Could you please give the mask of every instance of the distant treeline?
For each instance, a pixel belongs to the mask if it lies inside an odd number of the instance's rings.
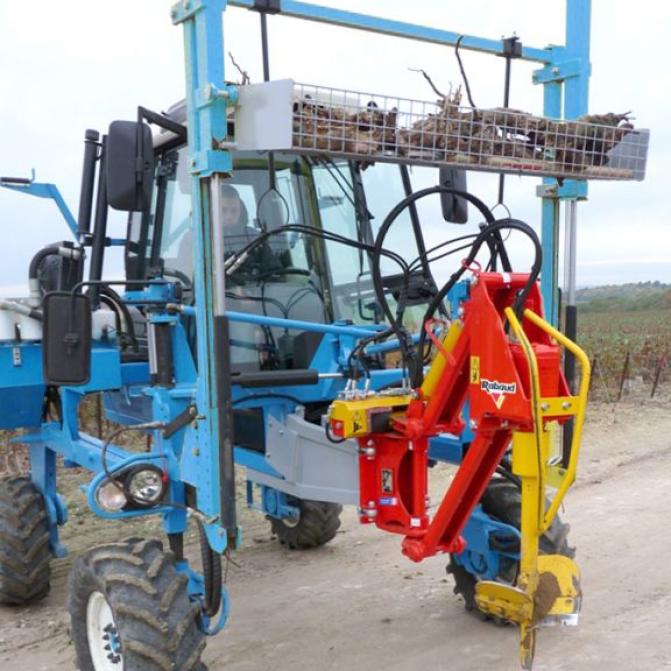
[[[642,282],[617,285],[610,285],[580,289],[576,293],[576,302],[581,313],[595,312],[622,311],[671,310],[671,285],[658,282]]]

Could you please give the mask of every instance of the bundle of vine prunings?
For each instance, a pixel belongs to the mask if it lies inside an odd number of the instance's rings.
[[[554,120],[507,108],[477,109],[461,106],[461,87],[438,99],[432,112],[420,114],[401,112],[395,107],[388,111],[382,110],[373,102],[359,109],[316,102],[308,96],[294,102],[293,130],[295,146],[320,151],[371,156],[376,154],[429,161],[479,165],[508,170],[524,170],[576,174],[589,168],[591,175],[603,167],[604,175],[616,169],[607,166],[609,152],[633,130],[629,113],[619,114],[588,115],[574,121]]]
[[[370,102],[365,109],[349,112],[344,107],[328,105],[315,102],[307,95],[303,100],[294,102],[293,117],[294,143],[299,147],[335,152],[369,155],[392,149],[396,141],[396,110],[384,111],[379,109],[376,103]]]
[[[586,115],[574,121],[555,120],[508,109],[498,108],[491,110],[476,111],[482,125],[490,129],[494,136],[486,162],[490,165],[506,165],[505,158],[528,159],[531,163],[565,173],[579,173],[590,167],[592,174],[599,172],[593,169],[608,165],[608,153],[625,138],[634,128],[630,121],[629,113],[618,114]]]

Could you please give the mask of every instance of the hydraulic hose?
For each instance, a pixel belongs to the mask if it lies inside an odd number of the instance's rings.
[[[452,274],[448,281],[435,296],[429,305],[422,321],[424,323],[431,319],[443,300],[475,259],[482,246],[491,234],[502,229],[509,229],[518,230],[526,234],[531,240],[534,246],[535,257],[527,283],[517,297],[514,306],[515,315],[520,315],[527,297],[540,273],[542,262],[542,248],[538,237],[533,229],[527,223],[511,218],[497,220],[488,225],[475,240],[468,255],[458,270]],[[426,335],[423,327],[420,331],[419,341],[417,347],[420,352],[424,351]],[[423,374],[421,367],[416,373],[413,379],[413,386],[417,387],[421,386]]]
[[[373,284],[377,299],[389,323],[401,346],[401,354],[405,363],[408,368],[411,379],[419,379],[423,374],[423,366],[417,363],[416,351],[411,344],[409,337],[402,325],[402,304],[400,300],[396,317],[392,313],[385,295],[380,264],[380,257],[382,252],[384,240],[391,226],[402,212],[417,201],[430,195],[446,193],[461,197],[473,204],[480,212],[489,225],[495,221],[493,214],[481,200],[467,192],[440,185],[421,190],[410,195],[399,202],[389,213],[381,225],[376,237],[374,248],[372,266],[372,274]],[[497,241],[490,240],[489,233],[482,239],[488,241],[493,259],[497,253]],[[476,240],[482,238],[481,233]],[[490,230],[488,225],[485,230]],[[420,347],[419,352],[424,351]]]
[[[43,314],[41,310],[29,306],[25,304],[15,302],[7,300],[0,299],[0,310],[6,310],[41,321],[43,320]]]
[[[42,261],[49,256],[59,254],[59,246],[50,246],[42,249],[37,252],[30,261],[28,277],[29,283],[30,301],[33,306],[39,305],[41,301],[41,296],[38,275],[38,268]]]
[[[199,531],[201,558],[203,568],[204,586],[204,603],[203,612],[206,616],[211,617],[215,615],[219,610],[221,603],[221,590],[222,580],[221,559],[220,555],[214,552],[210,547],[204,527],[201,521],[196,518]]]
[[[135,332],[135,326],[131,315],[127,305],[123,301],[117,292],[108,286],[101,286],[99,291],[101,296],[105,296],[115,307],[117,314],[117,318],[123,317],[124,327],[124,331],[127,335],[130,342],[133,347],[134,351],[138,351],[138,344]]]
[[[448,193],[463,198],[473,204],[480,211],[488,225],[496,221],[491,211],[481,200],[469,193],[440,185],[421,190],[412,194],[401,201],[391,210],[381,225],[375,240],[372,270],[373,282],[377,298],[390,324],[394,325],[396,321],[385,297],[379,260],[384,241],[389,229],[401,212],[418,200],[433,194],[442,193]],[[496,249],[493,242],[490,247],[493,255]]]
[[[37,306],[41,301],[41,296],[38,275],[39,267],[43,260],[49,256],[56,255],[65,258],[79,259],[81,255],[81,250],[73,247],[68,247],[64,245],[52,245],[39,250],[30,261],[28,277],[29,281],[30,300],[33,306]]]

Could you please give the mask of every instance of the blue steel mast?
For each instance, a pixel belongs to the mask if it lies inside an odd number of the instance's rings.
[[[195,261],[194,292],[196,302],[197,352],[199,372],[197,383],[196,402],[200,417],[198,424],[198,451],[203,467],[199,471],[203,479],[198,486],[198,506],[206,515],[216,518],[222,527],[217,535],[210,526],[210,541],[215,549],[221,550],[237,542],[231,401],[230,362],[228,343],[228,328],[224,302],[223,238],[220,209],[218,205],[220,179],[231,172],[232,160],[228,151],[216,147],[227,138],[227,101],[235,99],[235,89],[226,87],[224,80],[224,56],[222,14],[226,7],[226,0],[183,0],[172,8],[173,22],[183,24],[185,45],[187,114],[189,155],[192,177],[193,228]]]
[[[172,10],[173,22],[183,24],[185,41],[187,110],[194,203],[193,219],[196,262],[195,285],[198,360],[200,367],[196,401],[202,417],[198,428],[199,450],[209,469],[211,482],[198,491],[209,495],[198,501],[205,514],[217,516],[230,535],[235,532],[233,462],[230,414],[230,380],[228,374],[227,324],[224,309],[223,244],[219,208],[214,206],[220,180],[232,170],[232,160],[228,151],[216,147],[227,137],[226,107],[237,95],[235,87],[227,87],[224,78],[223,13],[228,5],[263,11],[279,11],[282,15],[453,47],[461,36],[453,32],[290,0],[265,1],[247,0],[182,0]],[[544,114],[556,118],[562,118],[562,91],[564,87],[564,117],[573,119],[587,111],[589,68],[589,28],[591,0],[566,0],[566,45],[542,48],[523,46],[521,58],[543,64],[543,68],[534,73],[534,82],[544,84]],[[586,198],[586,183],[568,180],[560,187],[555,179],[545,179],[539,193],[542,198],[542,234],[544,258],[542,273],[542,291],[549,320],[557,323],[557,259],[560,199]],[[504,41],[463,35],[461,48],[497,55],[504,53]]]

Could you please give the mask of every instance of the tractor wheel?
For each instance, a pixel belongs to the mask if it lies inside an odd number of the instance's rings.
[[[0,603],[7,605],[24,605],[43,598],[48,594],[50,586],[50,565],[51,553],[49,545],[50,535],[48,517],[43,496],[28,477],[15,477],[0,481]]]
[[[521,516],[521,493],[518,487],[507,479],[495,478],[489,484],[480,501],[485,513],[503,523],[520,528]],[[462,596],[466,610],[474,613],[483,620],[492,620],[500,624],[502,621],[480,611],[475,600],[475,591],[477,578],[457,562],[452,554],[446,570],[448,574],[452,574],[455,584],[454,593]],[[557,515],[547,532],[540,538],[539,547],[540,554],[559,554],[572,558],[576,549],[569,547],[567,540],[569,525],[563,523]],[[517,577],[519,565],[515,559],[502,558],[498,575],[496,580],[512,585]]]
[[[135,539],[102,545],[90,550],[75,561],[70,577],[68,608],[71,620],[71,634],[80,671],[207,671],[200,659],[205,643],[205,635],[198,629],[197,618],[200,607],[188,598],[187,577],[176,570],[171,553],[165,552],[159,540],[140,540]]]
[[[343,506],[339,504],[298,499],[294,499],[290,502],[300,508],[300,514],[298,520],[283,519],[268,517],[271,524],[272,532],[276,534],[280,543],[285,544],[290,548],[300,550],[315,548],[324,545],[334,538],[340,525],[340,516]]]

